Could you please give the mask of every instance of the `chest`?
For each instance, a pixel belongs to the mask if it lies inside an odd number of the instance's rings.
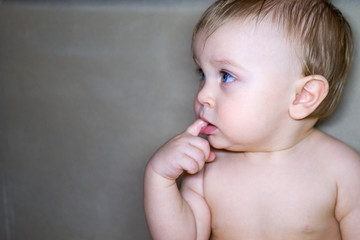
[[[206,177],[205,186],[205,195],[211,211],[213,232],[222,231],[234,233],[238,231],[237,236],[245,236],[252,237],[258,234],[277,236],[288,233],[292,236],[296,234],[312,234],[321,232],[337,224],[334,215],[334,210],[336,202],[336,183],[330,178],[328,174],[320,169],[302,168],[297,169],[287,168],[273,168],[265,169],[246,166],[245,165],[238,168],[220,169],[223,171],[210,171]],[[276,239],[283,239],[280,236]]]

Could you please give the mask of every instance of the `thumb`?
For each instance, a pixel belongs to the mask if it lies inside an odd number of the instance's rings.
[[[204,121],[200,119],[198,119],[189,126],[188,127],[185,132],[188,133],[193,136],[198,136],[200,133],[201,129],[207,125],[208,124]]]
[[[211,151],[207,160],[206,161],[206,162],[210,162],[214,161],[216,157],[215,153]]]

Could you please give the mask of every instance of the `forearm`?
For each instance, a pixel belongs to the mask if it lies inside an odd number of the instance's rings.
[[[144,186],[144,204],[146,217],[149,229],[154,240],[163,239],[196,239],[196,225],[193,213],[187,202],[183,199],[177,186],[175,180],[171,180],[161,177],[148,166],[145,171]]]
[[[198,136],[207,123],[198,118],[194,123],[189,126],[185,131],[171,139],[156,151],[150,160],[146,168],[144,182],[144,203],[146,216],[149,229],[154,239],[172,239],[191,240],[199,238],[204,239],[208,239],[209,234],[208,227],[204,227],[210,220],[207,206],[202,194],[198,193],[203,191],[198,189],[195,193],[194,188],[188,187],[188,191],[180,193],[175,181],[184,171],[192,175],[197,175],[203,168],[206,162],[212,162],[215,158],[215,154],[210,152],[210,145],[206,140]],[[201,182],[197,188],[202,188],[202,177]],[[182,197],[185,196],[186,200]]]

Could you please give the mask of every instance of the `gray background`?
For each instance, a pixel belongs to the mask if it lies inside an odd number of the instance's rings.
[[[144,167],[151,154],[166,140],[181,131],[193,121],[192,100],[197,88],[197,78],[190,51],[191,32],[201,12],[213,1],[32,1],[2,1],[0,8],[0,102],[0,240],[72,240],[149,239],[142,207],[142,184]],[[360,112],[359,51],[357,46],[353,69],[340,106],[333,116],[319,127],[360,151]],[[336,2],[352,24],[357,42],[360,34],[360,5],[358,1],[340,1]]]

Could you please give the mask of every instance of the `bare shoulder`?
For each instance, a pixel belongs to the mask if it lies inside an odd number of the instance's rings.
[[[358,227],[360,223],[360,156],[356,151],[346,144],[324,133],[319,132],[318,136],[323,142],[321,149],[321,151],[328,160],[336,181],[337,187],[337,199],[335,211],[335,215],[340,225],[343,240],[344,239],[358,239],[360,234],[360,230]]]
[[[349,187],[355,187],[355,184],[360,193],[360,157],[358,153],[352,148],[348,145],[341,141],[327,134],[320,131],[317,131],[313,140],[315,148],[316,148],[314,152],[319,156],[318,158],[330,169],[334,176],[337,183],[338,187],[343,187],[343,189],[347,189]]]
[[[354,149],[337,139],[319,131],[315,133],[315,138],[316,142],[320,143],[318,148],[319,152],[322,156],[323,161],[325,161],[333,174],[335,178],[337,186],[337,201],[335,214],[340,224],[344,236],[354,236],[351,234],[360,234],[359,230],[355,230],[360,222],[360,156]],[[355,239],[354,237],[349,239]]]
[[[330,164],[339,164],[345,166],[349,164],[360,164],[360,159],[359,155],[355,150],[345,143],[336,138],[329,135],[319,130],[314,130],[314,131],[309,142],[309,148],[314,154],[322,156],[321,158]]]
[[[339,170],[343,167],[347,168],[356,166],[360,167],[360,156],[355,150],[345,143],[321,131],[315,130],[314,136],[312,140],[313,144],[311,145],[316,148],[314,149],[316,153],[321,154],[322,158],[326,160],[328,163],[333,164],[337,167],[341,167]]]

